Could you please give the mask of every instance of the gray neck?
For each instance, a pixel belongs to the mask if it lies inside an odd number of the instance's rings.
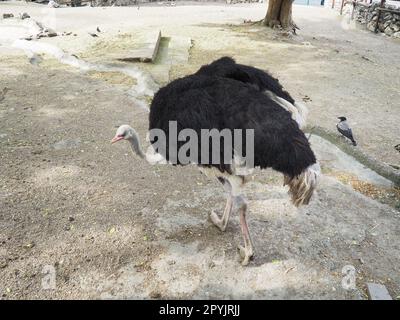
[[[128,139],[131,145],[132,151],[136,154],[141,158],[143,159],[145,158],[145,154],[142,149],[141,146],[139,137],[135,130],[133,130],[133,132],[132,137],[131,137]]]

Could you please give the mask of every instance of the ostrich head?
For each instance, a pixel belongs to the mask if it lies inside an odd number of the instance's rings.
[[[142,158],[146,156],[141,148],[140,141],[138,135],[134,129],[131,126],[127,125],[121,125],[117,130],[117,131],[114,137],[111,141],[112,144],[121,140],[126,140],[130,142],[133,152]]]
[[[121,140],[129,140],[133,138],[134,136],[138,136],[137,135],[135,131],[131,126],[127,125],[121,125],[117,130],[117,131],[114,138],[111,141],[112,144]]]

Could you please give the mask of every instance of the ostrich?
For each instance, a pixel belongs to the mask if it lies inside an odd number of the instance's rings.
[[[235,60],[229,57],[222,57],[207,65],[202,66],[196,73],[198,75],[202,75],[215,76],[234,79],[252,85],[260,91],[268,95],[272,99],[292,114],[292,118],[298,123],[301,129],[305,128],[308,111],[305,105],[294,100],[287,91],[284,90],[278,79],[275,78],[266,72],[257,68],[236,63]]]
[[[281,107],[274,99],[262,93],[252,85],[234,79],[199,75],[191,75],[173,81],[158,91],[155,95],[150,108],[149,123],[150,131],[155,129],[164,132],[167,138],[165,146],[158,145],[155,151],[168,161],[178,165],[186,165],[178,158],[171,162],[169,149],[174,148],[178,150],[188,141],[177,141],[175,145],[171,144],[169,137],[173,134],[170,130],[170,122],[176,122],[177,132],[190,128],[200,137],[202,129],[232,130],[239,129],[254,129],[254,166],[262,169],[271,168],[284,174],[284,184],[289,186],[289,192],[293,204],[297,206],[308,203],[316,187],[319,169],[315,156],[306,137],[288,111]],[[225,231],[231,212],[238,212],[244,242],[244,246],[237,246],[242,259],[242,265],[247,265],[253,255],[253,247],[246,219],[247,204],[241,188],[247,180],[245,175],[239,171],[240,167],[232,158],[225,161],[225,149],[213,150],[221,155],[221,162],[202,161],[201,154],[205,150],[214,148],[211,142],[207,140],[204,150],[204,141],[198,140],[198,158],[191,162],[198,165],[201,171],[210,177],[216,177],[228,193],[226,207],[221,217],[212,210],[209,218],[221,231]],[[128,125],[123,125],[118,128],[112,143],[123,140],[130,142],[134,154],[149,161],[149,157],[142,149],[138,135],[134,129]],[[159,140],[151,137],[150,142],[154,149]],[[249,143],[244,138],[242,150],[247,150],[244,144]]]

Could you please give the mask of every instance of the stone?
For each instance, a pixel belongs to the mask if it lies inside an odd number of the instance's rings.
[[[131,50],[127,52],[125,57],[118,58],[118,60],[128,62],[150,62],[154,61],[158,51],[161,38],[161,31],[155,31],[147,34],[147,37],[142,42],[138,48]]]
[[[3,19],[13,18],[14,16],[12,13],[8,14],[4,13],[6,14],[3,14]]]
[[[385,13],[384,18],[384,20],[387,20],[392,18],[392,14],[390,13]]]
[[[48,7],[53,8],[59,8],[59,4],[53,0],[50,0],[48,4]]]
[[[394,32],[390,27],[389,25],[386,29],[385,27],[385,31],[384,31],[386,35],[390,35],[389,36],[393,35]]]
[[[374,31],[375,29],[375,23],[371,22],[369,23],[368,23],[367,27],[370,31]]]
[[[395,33],[392,35],[392,36],[396,38],[400,38],[400,31]]]
[[[392,23],[390,21],[386,21],[383,25],[383,28],[385,29]]]
[[[392,299],[387,290],[385,286],[380,284],[372,283],[367,283],[368,293],[371,300],[392,300]]]
[[[20,17],[22,20],[30,18],[30,15],[25,12],[24,13],[20,15]]]
[[[362,6],[356,7],[355,12],[355,19],[360,23],[366,25],[367,29],[374,32],[376,23],[378,19],[378,8],[380,7],[380,3],[374,3],[367,7]],[[378,25],[378,30],[390,36],[400,31],[400,13],[388,12],[381,12]],[[386,9],[390,7],[389,5],[385,5]]]
[[[391,29],[392,28],[394,32],[396,32],[400,31],[400,25],[396,24],[392,24],[394,25],[391,25]]]

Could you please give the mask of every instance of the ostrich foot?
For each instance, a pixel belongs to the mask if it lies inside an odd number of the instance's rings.
[[[219,218],[219,217],[215,211],[211,211],[210,216],[209,214],[210,219],[213,223],[215,225],[222,231],[224,232],[226,228],[232,209],[233,203],[232,196],[229,196],[227,200],[226,206],[223,214],[221,218]]]
[[[247,266],[252,258],[254,253],[253,254],[253,250],[251,246],[249,247],[244,247],[240,245],[238,245],[238,248],[240,256],[243,259],[241,263],[243,266]]]
[[[235,204],[238,209],[239,213],[240,223],[242,234],[244,242],[244,247],[242,246],[238,246],[240,256],[243,258],[242,263],[243,266],[249,265],[248,264],[253,255],[253,247],[246,219],[247,204],[245,199],[241,196],[237,196],[236,198],[235,196]]]
[[[212,210],[209,215],[209,217],[212,223],[216,226],[223,232],[224,232],[226,228],[226,223],[224,226],[223,221],[223,219],[219,218],[219,217],[215,211],[213,210]]]

